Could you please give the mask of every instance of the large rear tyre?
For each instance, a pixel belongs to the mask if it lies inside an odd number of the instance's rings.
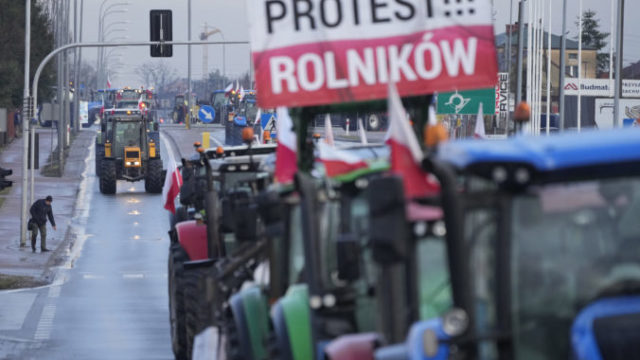
[[[101,193],[106,194],[116,194],[116,166],[115,161],[103,159],[101,162],[100,179],[99,185]]]
[[[185,359],[190,359],[187,356],[187,348],[185,324],[186,317],[185,313],[184,294],[183,263],[189,260],[186,253],[179,243],[175,243],[170,246],[170,251],[168,265],[168,277],[169,299],[170,318],[171,332],[172,348],[176,359],[180,360]]]
[[[99,178],[101,171],[101,164],[102,160],[104,157],[104,147],[100,146],[101,145],[96,145],[95,160],[95,173]]]
[[[149,193],[161,193],[163,185],[162,170],[163,163],[161,159],[150,159],[147,166],[147,171],[145,177],[145,191]]]
[[[192,357],[193,346],[196,335],[213,323],[212,314],[212,309],[213,305],[207,298],[206,283],[209,272],[209,268],[198,268],[194,269],[184,269],[184,300],[186,316],[185,327],[186,331],[187,351],[188,358]]]

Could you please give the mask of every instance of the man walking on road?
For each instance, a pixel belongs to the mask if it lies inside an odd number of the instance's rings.
[[[46,223],[48,218],[54,230],[56,230],[56,227],[51,206],[52,200],[52,196],[48,196],[44,199],[37,200],[31,207],[30,210],[31,218],[29,222],[29,228],[32,232],[31,237],[31,243],[32,251],[35,252],[36,239],[38,230],[40,231],[41,239],[41,252],[46,252],[51,251],[46,248]],[[21,244],[22,248],[25,244]]]

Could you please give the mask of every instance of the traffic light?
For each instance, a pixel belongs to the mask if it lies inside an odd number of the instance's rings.
[[[10,169],[5,169],[1,167],[0,168],[0,190],[2,190],[8,187],[11,187],[13,182],[8,180],[5,180],[5,177],[8,176],[12,175],[12,170]]]
[[[150,41],[172,41],[172,10],[150,10]],[[151,57],[172,57],[172,45],[151,45],[150,54],[151,52]]]

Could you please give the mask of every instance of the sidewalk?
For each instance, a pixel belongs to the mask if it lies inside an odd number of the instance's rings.
[[[29,238],[26,248],[19,249],[22,175],[22,160],[23,138],[17,139],[5,147],[0,154],[0,166],[13,169],[13,175],[7,178],[14,181],[13,186],[7,194],[0,196],[5,201],[0,207],[0,274],[25,276],[32,277],[38,281],[50,281],[47,277],[47,266],[53,263],[66,237],[72,217],[78,190],[85,167],[85,161],[96,134],[94,130],[81,130],[72,143],[65,167],[63,177],[44,177],[40,173],[52,151],[57,146],[56,135],[51,136],[52,129],[38,129],[40,140],[40,169],[35,171],[35,193],[34,200],[43,198],[47,195],[53,195],[53,201],[52,206],[57,228],[56,232],[47,223],[47,247],[54,251],[47,253],[40,253],[40,238],[36,246],[37,252],[32,254]]]

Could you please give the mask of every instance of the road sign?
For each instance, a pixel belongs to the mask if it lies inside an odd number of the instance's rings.
[[[595,100],[595,122],[598,129],[610,129],[614,127],[614,111],[615,101],[611,98],[599,98]],[[620,103],[619,122],[623,127],[636,126],[637,121],[640,117],[640,99],[621,99]]]
[[[215,112],[214,108],[208,105],[202,105],[198,113],[198,118],[204,123],[212,123],[215,118]]]
[[[150,10],[150,41],[172,41],[172,10]],[[151,45],[150,50],[152,57],[172,57],[172,45]]]
[[[495,86],[497,67],[492,20],[492,8],[490,0],[460,1],[409,0],[397,1],[308,0],[300,1],[247,0],[253,61],[255,69],[259,105],[265,109],[280,106],[304,106],[363,100],[382,99],[387,97],[387,86],[390,81],[395,82],[401,96],[426,94],[442,91],[462,90]]]
[[[444,114],[469,115],[477,115],[479,110],[479,104],[483,103],[483,111],[484,115],[494,115],[496,110],[495,106],[496,102],[496,88],[485,88],[487,89],[470,90],[466,91],[443,93],[438,94],[437,99],[437,114]]]

